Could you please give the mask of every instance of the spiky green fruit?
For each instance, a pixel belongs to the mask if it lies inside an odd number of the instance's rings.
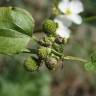
[[[55,34],[56,30],[58,26],[58,24],[53,21],[54,20],[49,19],[47,20],[43,23],[43,31],[47,34]]]
[[[36,71],[39,67],[36,61],[36,60],[31,57],[28,57],[24,64],[25,69],[29,71]]]
[[[39,41],[39,43],[41,46],[48,47],[52,46],[53,42],[55,41],[55,37],[49,36],[48,37],[44,37],[43,40]]]
[[[41,46],[38,50],[38,53],[41,58],[46,58],[51,52],[51,48]]]

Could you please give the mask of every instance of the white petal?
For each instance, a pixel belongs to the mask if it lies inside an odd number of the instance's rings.
[[[58,23],[59,23],[60,26],[65,26],[69,27],[73,24],[72,23],[68,18],[67,20],[66,16],[62,15],[57,15],[59,16],[55,17],[54,21]]]
[[[66,12],[66,10],[69,6],[69,0],[62,0],[58,5],[59,10],[64,13]]]
[[[82,23],[82,19],[81,16],[77,15],[69,15],[71,16],[67,16],[65,17],[77,24],[81,24]]]
[[[70,30],[63,24],[62,20],[58,19],[61,18],[57,16],[54,20],[58,25],[58,27],[56,31],[56,34],[63,38],[64,38],[68,39],[70,36]]]
[[[70,0],[68,0],[61,0],[65,2],[68,1]]]
[[[78,14],[79,13],[84,11],[84,8],[82,2],[79,1],[81,0],[74,0],[70,2],[70,7],[72,11],[72,13]]]
[[[55,21],[58,25],[58,27],[63,27],[64,26],[62,21],[61,23],[61,19],[60,21],[58,15],[56,18],[55,16],[54,23]]]
[[[71,32],[68,28],[63,26],[63,28],[59,28],[56,30],[56,34],[63,38],[68,39],[70,36],[70,32]]]

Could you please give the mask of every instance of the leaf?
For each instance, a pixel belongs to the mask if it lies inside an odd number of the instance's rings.
[[[96,63],[96,51],[95,51],[91,54],[90,58],[92,63]]]
[[[29,42],[31,38],[34,26],[34,21],[32,17],[28,12],[23,9],[15,7],[14,8],[10,7],[1,7],[0,10],[0,53],[8,54],[17,53],[21,52],[25,50],[27,45]]]
[[[0,32],[1,34],[1,32],[10,33],[10,34],[4,34],[3,37],[0,33],[0,47],[0,53],[6,53],[7,54],[20,52],[25,50],[25,48],[28,43],[30,39],[29,36],[25,35],[22,34],[22,35],[17,32],[18,31],[10,30],[5,31],[7,30],[1,30],[0,28]],[[12,34],[11,33],[14,33],[14,35]],[[16,37],[15,35],[16,32]]]
[[[34,25],[34,21],[31,15],[26,11],[22,9],[16,7],[15,9],[14,7],[11,13],[12,18],[15,26],[18,28],[21,28],[25,33],[26,34],[30,36],[32,35],[32,33]],[[21,18],[22,18],[22,19],[21,20]],[[19,22],[18,23],[18,21],[19,21]],[[18,26],[16,26],[16,25],[17,25]]]
[[[96,72],[96,63],[89,62],[84,65],[84,66],[87,71],[89,71]]]
[[[39,67],[36,61],[36,60],[31,57],[28,57],[26,61],[25,62],[24,66],[26,69],[26,70],[30,71],[34,71],[38,69]]]

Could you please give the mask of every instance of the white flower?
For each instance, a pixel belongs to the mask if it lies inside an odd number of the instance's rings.
[[[60,20],[60,16],[56,16],[58,17],[55,17],[54,22],[56,22],[58,25],[58,27],[56,31],[56,34],[65,39],[68,39],[70,36],[70,32],[71,32],[63,23],[61,18]]]
[[[64,13],[64,18],[66,18],[70,20],[72,22],[76,23],[77,24],[81,24],[82,23],[82,19],[80,15],[78,14],[84,11],[83,4],[79,1],[81,0],[70,0],[72,1],[67,0],[63,0],[59,3],[58,7],[61,12]]]

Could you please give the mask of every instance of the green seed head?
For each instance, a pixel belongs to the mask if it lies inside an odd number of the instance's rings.
[[[49,19],[50,20],[46,20],[43,24],[43,29],[46,34],[55,34],[56,30],[58,26],[57,23],[56,23],[53,21]]]
[[[25,62],[24,65],[25,69],[29,71],[34,71],[38,69],[39,67],[35,59],[34,59],[30,57],[28,57]]]
[[[38,50],[38,53],[41,58],[46,58],[51,52],[51,48],[41,46]]]

